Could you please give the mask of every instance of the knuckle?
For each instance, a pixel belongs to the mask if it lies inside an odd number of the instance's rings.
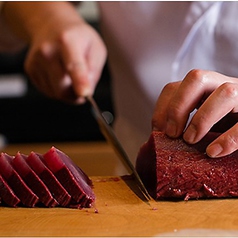
[[[208,72],[204,70],[197,69],[193,69],[189,71],[184,80],[184,81],[188,81],[191,85],[191,83],[193,84],[197,83],[195,84],[201,84],[203,85],[207,83],[209,77],[208,76]]]
[[[83,61],[82,63],[79,59],[76,63],[76,61],[74,62],[69,62],[66,66],[67,71],[70,73],[80,73],[83,67]]]
[[[202,74],[202,70],[198,69],[193,69],[189,71],[187,75],[189,78],[200,78]]]
[[[206,123],[208,122],[208,117],[206,113],[202,112],[200,112],[199,115],[197,113],[192,120],[192,123],[197,130],[203,130],[205,129],[205,125],[207,125],[206,127],[210,124]]]
[[[32,50],[31,53],[31,58],[36,61],[39,61],[43,59],[44,60],[49,60],[53,57],[54,53],[54,46],[48,41],[43,41],[37,48]]]
[[[222,144],[224,149],[228,151],[228,150],[230,151],[236,149],[238,146],[238,137],[231,134],[228,134],[228,135],[220,137],[220,140]]]
[[[67,45],[71,43],[73,39],[77,39],[80,35],[80,32],[84,32],[86,34],[85,32],[87,29],[85,25],[81,25],[80,28],[77,24],[73,24],[69,26],[69,25],[66,26],[57,33],[57,37],[59,44],[63,45]]]
[[[221,85],[219,91],[220,89],[220,93],[221,97],[226,98],[237,98],[238,94],[238,89],[236,85],[232,83],[227,82]]]
[[[63,30],[64,31],[59,32],[58,37],[58,41],[60,45],[65,45],[69,44],[72,40],[74,36],[73,37],[74,31],[74,30],[70,28],[67,28]]]
[[[162,92],[165,93],[170,93],[175,91],[177,87],[178,82],[169,82],[171,83],[166,84],[163,89]]]
[[[179,102],[175,101],[171,101],[169,105],[168,117],[170,118],[174,118],[175,120],[180,118],[183,113],[184,112],[183,107]]]
[[[34,48],[30,49],[29,53],[28,54],[24,63],[24,68],[27,73],[29,73],[32,71],[34,71],[39,68],[39,64],[46,62],[50,62],[54,56],[54,52],[53,47],[48,41],[45,41],[41,43],[41,44]]]

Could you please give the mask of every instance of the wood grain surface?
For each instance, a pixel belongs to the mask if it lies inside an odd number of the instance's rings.
[[[121,177],[113,175],[114,163],[117,159],[113,151],[106,143],[100,142],[96,143],[58,143],[54,145],[66,153],[90,175],[94,185],[94,191],[96,195],[96,202],[93,208],[79,210],[75,209],[61,208],[16,208],[0,207],[0,236],[44,236],[48,237],[53,236],[91,236],[95,237],[100,236],[164,236],[165,233],[176,236],[182,230],[191,237],[190,231],[193,230],[192,236],[199,236],[201,230],[209,230],[209,235],[220,234],[219,232],[235,231],[238,230],[238,199],[203,200],[195,201],[181,201],[177,202],[161,201],[158,202],[152,201],[148,204],[137,196],[131,180],[126,180]],[[40,153],[44,153],[50,148],[50,144],[31,144],[27,145],[9,145],[2,150],[12,155],[19,151],[28,155],[31,149]]]
[[[174,234],[180,230],[185,229],[199,229],[204,228],[209,229],[234,230],[238,229],[238,218],[237,214],[238,206],[238,201],[234,199],[192,201],[168,202],[164,201],[159,202],[151,201],[149,204],[143,201],[128,187],[126,182],[120,177],[92,177],[94,185],[94,189],[97,199],[93,208],[79,210],[75,209],[61,208],[11,208],[1,207],[0,210],[1,217],[0,222],[0,232],[1,236],[97,236],[152,236],[161,235],[167,232]]]

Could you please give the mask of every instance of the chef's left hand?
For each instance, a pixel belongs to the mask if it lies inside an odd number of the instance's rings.
[[[153,129],[163,131],[170,137],[176,138],[182,135],[185,141],[191,144],[197,143],[199,141],[211,130],[219,131],[223,133],[207,147],[206,152],[211,157],[219,157],[227,155],[238,149],[238,119],[238,78],[229,77],[212,71],[195,70],[191,70],[182,81],[170,83],[165,86],[157,101],[152,121],[152,125]],[[190,114],[195,108],[197,110],[186,128]]]

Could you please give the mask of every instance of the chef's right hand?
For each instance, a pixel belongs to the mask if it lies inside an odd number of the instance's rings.
[[[91,95],[93,94],[97,83],[100,77],[105,61],[106,55],[106,51],[101,39],[93,29],[88,25],[84,23],[72,24],[63,29],[58,32],[54,33],[50,36],[49,33],[45,35],[45,38],[42,36],[32,43],[30,50],[25,63],[25,68],[27,73],[37,88],[47,95],[54,98],[66,101],[78,103],[84,102],[84,96]]]
[[[6,18],[16,31],[22,37],[29,42],[29,49],[25,64],[25,69],[34,85],[43,93],[53,98],[70,102],[81,103],[85,101],[83,96],[92,95],[99,79],[105,62],[107,53],[106,48],[102,40],[96,31],[81,18],[72,4],[68,2],[18,2],[14,3],[8,2],[4,5],[4,12]]]

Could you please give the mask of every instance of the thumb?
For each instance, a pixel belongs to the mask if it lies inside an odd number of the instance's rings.
[[[87,59],[88,50],[89,48],[87,39],[82,38],[78,37],[78,35],[73,32],[70,38],[69,35],[60,45],[60,52],[63,65],[66,72],[64,72],[70,76],[73,90],[77,97],[84,97],[93,93],[94,89],[92,77],[90,73],[90,68]]]
[[[88,65],[86,61],[82,59],[77,59],[77,62],[72,62],[67,65],[66,66],[67,73],[68,73],[71,78],[72,82],[72,86],[76,95],[79,96],[84,97],[88,95],[92,95],[94,90],[93,81],[93,77],[92,73],[90,73]]]

